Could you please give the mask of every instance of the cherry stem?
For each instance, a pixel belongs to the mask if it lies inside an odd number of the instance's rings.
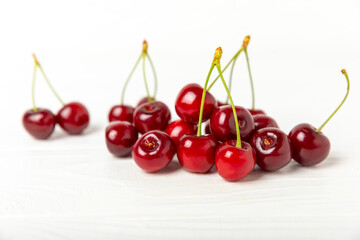
[[[225,89],[227,93],[228,97],[230,101],[234,116],[235,125],[236,129],[236,137],[237,135],[236,143],[236,147],[240,148],[240,149],[242,148],[241,144],[241,140],[240,133],[239,124],[235,107],[229,90],[223,77],[221,70],[220,62],[218,60],[216,63],[216,66],[218,70],[220,77],[223,83]]]
[[[143,62],[142,66],[143,70],[143,75],[145,87],[147,95],[148,101],[149,102],[153,101],[152,100],[152,98],[151,98],[148,86],[146,77],[145,64],[145,59],[146,53],[143,53],[142,56],[143,61],[141,62]]]
[[[124,103],[124,98],[126,90],[126,89],[131,78],[140,61],[142,57],[142,53],[138,58],[129,75],[125,82],[122,90],[121,99],[121,105],[125,104]]]
[[[232,84],[232,79],[234,67],[237,59],[236,57],[232,63],[231,70],[230,70],[229,85],[228,83],[229,92],[231,92]],[[227,105],[229,101],[229,96],[227,96],[227,98],[225,102],[225,105]]]
[[[37,112],[37,110],[35,102],[35,87],[36,75],[37,65],[35,61],[34,64],[33,72],[32,83],[32,101],[33,111],[36,112]]]
[[[157,94],[158,84],[157,76],[154,65],[148,53],[146,53],[146,56],[148,59],[153,72],[154,80],[154,89],[153,98],[155,99]]]
[[[336,113],[341,107],[347,98],[349,93],[350,88],[350,84],[348,75],[345,69],[342,69],[341,71],[344,75],[346,79],[347,83],[347,91],[345,96],[340,104],[335,110],[327,119],[316,131],[319,132],[321,132],[322,129]]]
[[[61,104],[64,106],[65,104],[55,90],[47,77],[42,67],[42,66],[37,59],[34,53],[33,55],[35,65],[39,68],[39,69],[42,74],[42,75],[49,87],[52,92]]]
[[[250,81],[251,86],[252,98],[252,110],[256,109],[255,108],[255,99],[254,86],[252,77],[251,70],[249,62],[249,59],[247,51],[247,47],[245,47],[244,50],[246,58],[248,70]]]
[[[244,49],[242,46],[238,51],[227,64],[222,71],[223,74],[229,66],[233,61],[235,61],[239,55]],[[210,90],[213,86],[220,76],[219,74],[213,81],[208,88],[207,91],[211,91]]]
[[[203,92],[201,102],[199,118],[198,128],[197,135],[198,137],[201,136],[201,127],[203,115],[203,111],[205,100],[207,89],[206,91],[208,83],[212,72],[215,66],[215,65],[213,62],[212,64],[206,79],[204,89],[203,87]]]

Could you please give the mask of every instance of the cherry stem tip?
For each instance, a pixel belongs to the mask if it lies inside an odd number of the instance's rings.
[[[142,53],[145,54],[147,53],[148,47],[148,43],[145,39],[143,42],[143,46]]]
[[[250,35],[248,35],[244,38],[243,43],[243,45],[241,45],[245,48],[247,48],[248,45],[250,40]]]

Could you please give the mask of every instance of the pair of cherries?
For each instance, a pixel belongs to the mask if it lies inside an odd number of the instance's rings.
[[[46,139],[51,136],[55,128],[56,124],[59,124],[61,128],[70,134],[74,135],[81,134],[86,127],[88,126],[89,122],[89,114],[85,106],[78,102],[73,102],[66,104],[63,102],[52,86],[50,82],[45,74],[43,69],[35,55],[33,55],[34,61],[34,66],[32,84],[32,100],[33,108],[25,112],[23,116],[23,125],[26,130],[29,134],[35,138],[40,139]],[[39,69],[50,88],[59,101],[63,106],[55,116],[49,109],[43,108],[38,108],[35,106],[34,93],[36,74],[36,69]]]

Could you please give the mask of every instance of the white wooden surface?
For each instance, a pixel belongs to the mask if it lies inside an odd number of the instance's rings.
[[[1,104],[0,131],[0,240],[63,239],[91,240],[104,239],[353,239],[360,239],[360,197],[359,124],[360,34],[358,30],[360,6],[358,1],[319,1],[315,2],[251,1],[176,1],[171,3],[167,1],[64,1],[56,4],[50,1],[0,1],[0,29],[2,33],[0,48],[0,100]],[[141,171],[131,159],[116,159],[107,152],[103,134],[107,123],[106,115],[111,106],[118,102],[121,86],[141,49],[141,42],[145,36],[150,44],[149,50],[157,69],[160,82],[159,99],[167,102],[176,120],[173,104],[180,87],[189,82],[203,83],[215,48],[222,45],[224,65],[238,48],[246,34],[253,35],[249,49],[256,89],[257,105],[276,119],[286,133],[296,124],[307,121],[317,127],[338,104],[345,92],[345,82],[339,70],[344,67],[348,70],[352,83],[349,100],[324,130],[333,145],[329,159],[316,167],[306,168],[292,162],[285,168],[275,173],[266,173],[257,169],[241,182],[227,183],[215,172],[206,175],[192,174],[182,170],[175,159],[166,170],[156,174],[148,174]],[[21,117],[24,111],[31,107],[30,95],[33,50],[37,55],[53,84],[65,101],[79,100],[87,106],[91,114],[91,125],[83,136],[69,137],[58,128],[48,141],[37,141],[28,136],[21,126]],[[245,65],[242,57],[234,73],[233,98],[238,105],[249,106],[250,94]],[[37,103],[56,112],[60,107],[40,77],[36,90]],[[143,94],[141,71],[137,71],[126,95],[127,103],[134,104]],[[213,89],[218,99],[224,99],[224,92],[220,86]]]

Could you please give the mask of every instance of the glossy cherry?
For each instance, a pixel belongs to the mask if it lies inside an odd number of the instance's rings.
[[[220,176],[229,181],[236,181],[241,179],[247,176],[254,168],[256,161],[256,157],[255,152],[251,146],[247,142],[241,141],[241,148],[236,147],[236,140],[230,140],[225,142],[224,142],[217,148],[215,156],[215,165],[218,172]]]
[[[248,109],[248,110],[252,116],[259,115],[259,114],[266,115],[266,114],[263,110],[257,109]]]
[[[293,128],[289,134],[289,137],[292,145],[293,151],[293,157],[296,161],[302,165],[306,166],[310,166],[315,165],[321,162],[326,159],[329,154],[330,150],[330,142],[328,138],[321,132],[317,132],[315,127],[307,123],[303,123],[298,125]]]
[[[145,103],[135,109],[133,117],[133,121],[135,126],[139,131],[139,132],[143,134],[149,131],[154,130],[165,130],[168,125],[171,118],[171,114],[169,108],[163,103],[159,101],[155,101],[151,102]]]
[[[182,167],[188,171],[198,173],[208,173],[213,166],[215,162],[215,152],[218,146],[218,142],[216,138],[212,135],[198,136],[192,135],[188,135],[181,138],[177,146],[177,155],[179,162],[182,166]]]
[[[86,127],[88,126],[90,117],[88,112],[85,106],[78,102],[72,102],[63,106],[59,111],[56,116],[57,122],[61,127],[64,130],[70,134],[74,135],[81,134]]]
[[[157,130],[153,130],[145,134],[136,142],[132,151],[132,155],[135,162],[140,168],[147,172],[155,172],[160,170],[166,167],[170,163],[174,156],[176,152],[176,145],[172,139],[166,133]]]
[[[272,127],[268,127],[259,130],[254,133],[250,141],[251,146],[255,150],[256,154],[256,161],[259,167],[267,171],[275,171],[284,167],[291,161],[292,157],[292,149],[290,141],[288,137],[284,132],[277,128]]]
[[[118,157],[125,157],[129,156],[134,145],[138,138],[138,130],[130,123],[126,121],[112,121],[107,127],[105,133],[106,143],[107,149],[108,147],[109,152]]]
[[[148,103],[149,101],[148,97],[143,97],[143,99],[142,97],[138,103],[137,103],[136,107],[138,107],[144,103]],[[153,97],[149,98],[152,100],[150,101],[155,101],[155,98]]]
[[[45,139],[49,137],[53,132],[56,124],[56,118],[52,112],[50,110],[41,108],[37,108],[36,112],[32,109],[29,110],[24,113],[22,121],[23,121],[23,125],[26,130],[29,134],[35,138],[40,139]]]
[[[260,129],[268,127],[272,127],[279,128],[278,125],[274,119],[267,115],[263,114],[255,114],[257,115],[253,115],[253,118],[255,126],[255,131],[259,130]]]
[[[133,117],[134,108],[130,106],[126,105],[116,105],[111,108],[111,109],[108,116],[109,122],[116,121],[126,121],[132,123]]]
[[[210,128],[211,132],[218,140],[223,142],[232,139],[236,139],[236,127],[235,127],[233,111],[231,105],[226,105],[228,106],[223,106],[216,109],[211,116],[210,121]],[[255,126],[253,118],[247,109],[239,106],[235,106],[237,116],[239,124],[240,130],[241,138],[247,138],[251,136],[255,129]]]
[[[180,91],[176,99],[175,105],[175,109],[179,117],[183,120],[193,124],[197,124],[199,120],[201,100],[202,99],[203,89],[200,85],[193,83],[184,86]],[[217,107],[217,101],[210,92],[206,92],[203,116],[202,120],[205,121],[209,119],[212,113]]]
[[[177,120],[170,123],[165,130],[165,131],[173,140],[176,144],[177,144],[182,136],[187,135],[192,135],[196,134],[197,128],[197,126],[184,121],[184,120],[179,119],[181,120]]]

